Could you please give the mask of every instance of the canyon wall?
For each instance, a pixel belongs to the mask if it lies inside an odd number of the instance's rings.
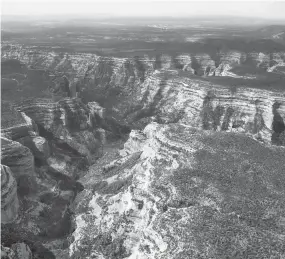
[[[3,223],[7,223],[14,220],[18,215],[19,203],[17,193],[17,183],[11,172],[10,168],[6,166],[2,165],[1,166],[1,222]]]
[[[191,74],[206,75],[241,77],[230,71],[234,67],[246,66],[249,70],[249,65],[254,68],[262,68],[264,72],[273,72],[278,66],[285,66],[285,52],[274,52],[270,53],[262,52],[251,52],[247,53],[235,50],[225,51],[219,51],[215,53],[200,52],[196,53],[182,53],[175,56],[171,56],[167,54],[160,54],[153,57],[148,56],[129,58],[101,57],[94,54],[84,53],[58,53],[51,51],[37,50],[32,47],[24,47],[20,45],[7,45],[2,53],[2,60],[17,59],[33,69],[43,69],[49,72],[50,76],[61,75],[65,75],[70,82],[70,87],[75,88],[80,84],[93,83],[96,85],[124,85],[125,91],[127,86],[131,86],[136,82],[143,82],[145,78],[155,70],[166,69],[178,69],[187,71]]]
[[[239,132],[247,133],[252,135],[258,139],[276,144],[284,144],[285,97],[283,92],[249,88],[242,86],[238,86],[234,88],[214,84],[197,79],[191,79],[175,75],[165,77],[165,73],[161,72],[147,78],[134,98],[137,102],[132,107],[127,114],[131,121],[139,121],[150,117],[157,122],[164,123],[178,122],[187,125],[207,130]]]
[[[87,188],[78,195],[75,201],[75,219],[77,227],[73,235],[73,241],[69,248],[70,258],[97,256],[101,258],[207,258],[244,257],[250,253],[257,258],[268,258],[272,254],[283,255],[284,240],[279,239],[284,228],[283,219],[284,207],[282,202],[284,183],[283,178],[285,153],[282,147],[268,147],[242,134],[199,130],[179,123],[165,125],[150,123],[143,131],[133,130],[119,157],[103,168],[91,167],[88,175],[81,180]],[[96,173],[96,178],[89,178]]]
[[[79,93],[85,103],[97,101],[105,108],[104,114],[132,127],[137,126],[141,128],[153,120],[166,123],[171,122],[180,122],[188,125],[210,130],[220,130],[249,133],[260,140],[280,145],[284,145],[284,96],[283,92],[258,89],[258,83],[254,88],[247,87],[247,82],[237,82],[228,86],[226,81],[222,84],[208,82],[202,79],[181,74],[182,69],[186,73],[194,74],[237,77],[230,70],[235,67],[243,66],[250,71],[253,68],[261,68],[265,72],[273,72],[275,66],[284,66],[285,54],[281,52],[266,53],[258,52],[245,53],[233,50],[226,52],[218,52],[214,55],[205,53],[186,53],[172,57],[166,54],[149,57],[120,58],[102,57],[86,53],[57,53],[50,51],[36,50],[31,47],[25,48],[19,45],[11,45],[2,52],[2,60],[17,59],[33,69],[44,69],[50,77],[66,78],[70,90],[63,88],[67,95]],[[33,111],[29,111],[32,118],[51,130],[62,136],[67,135],[64,141],[73,147],[88,158],[93,151],[89,149],[88,144],[97,145],[91,141],[87,130],[79,136],[74,135],[70,138],[70,133],[61,132],[61,127],[47,124],[49,119],[45,121],[45,116],[38,111],[32,115]],[[69,105],[72,113],[72,106],[82,111],[78,116],[85,116],[84,111],[67,98],[65,101],[60,101],[57,109],[53,104],[35,104],[52,113],[58,113],[60,125],[68,124],[68,114],[61,114],[60,106]],[[74,123],[82,128],[86,128],[87,118]],[[18,110],[27,112],[25,104]],[[255,80],[254,77],[246,80]]]
[[[96,122],[96,116],[102,116],[100,106],[93,104],[91,110],[76,98],[67,98],[56,102],[46,99],[29,99],[9,107],[14,110],[3,115],[11,119],[10,123],[2,125],[1,134],[1,195],[2,199],[1,210],[2,219],[1,223],[3,251],[13,258],[31,258],[31,253],[27,250],[30,246],[34,258],[55,258],[53,251],[60,250],[69,243],[66,240],[73,230],[70,206],[78,193],[84,189],[83,185],[76,181],[85,174],[89,165],[101,156],[102,146],[105,142],[105,132]],[[16,245],[20,242],[24,243],[28,248],[23,247],[17,248]],[[18,117],[18,121],[12,118],[11,113]]]
[[[263,254],[257,247],[274,243],[274,254],[282,254],[284,240],[275,237],[284,229],[283,206],[278,202],[283,199],[284,167],[284,148],[278,146],[285,146],[285,97],[282,91],[251,88],[239,82],[234,86],[210,82],[197,76],[227,76],[255,80],[250,75],[240,76],[232,72],[232,68],[248,65],[270,73],[278,66],[284,66],[284,52],[246,53],[237,51],[219,52],[214,55],[207,53],[184,53],[174,57],[166,54],[154,57],[112,58],[80,53],[58,53],[14,45],[2,52],[2,60],[16,59],[24,63],[30,71],[43,70],[43,76],[49,83],[48,91],[58,94],[59,100],[44,98],[27,99],[13,104],[11,108],[16,109],[19,122],[1,128],[2,142],[1,195],[5,201],[0,209],[6,219],[2,227],[4,245],[10,247],[17,242],[24,242],[32,248],[34,258],[90,258],[94,256],[104,258],[215,258],[240,256],[244,257],[248,250],[262,258]],[[107,151],[100,161],[106,141],[111,137],[127,134],[133,128],[123,149],[110,158]],[[238,234],[232,233],[232,228],[241,230]],[[272,224],[270,235],[266,224]],[[259,142],[272,143],[276,146],[265,145]],[[240,204],[249,210],[244,212]],[[252,219],[254,212],[257,218]],[[227,240],[232,244],[227,246]]]

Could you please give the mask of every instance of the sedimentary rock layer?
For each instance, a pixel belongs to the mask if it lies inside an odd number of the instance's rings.
[[[279,139],[280,135],[285,129],[284,118],[285,120],[285,97],[283,92],[265,90],[260,89],[248,88],[244,86],[228,87],[210,83],[202,80],[177,76],[173,75],[165,79],[165,73],[161,72],[149,77],[141,86],[134,98],[136,102],[129,111],[128,116],[130,121],[142,120],[147,117],[162,123],[179,122],[191,126],[207,130],[241,132],[250,134],[262,140],[281,144],[283,140]]]
[[[18,123],[14,123],[14,125],[10,127],[5,127],[5,125],[2,125],[1,130],[1,135],[12,140],[16,141],[21,138],[24,137],[31,136],[29,137],[37,136],[38,134],[38,130],[37,126],[34,121],[23,112],[21,112],[13,111],[20,117]],[[14,114],[10,113],[12,114],[6,115],[9,116],[14,116]],[[10,109],[15,109],[14,107]],[[11,120],[13,119],[12,117]]]
[[[88,188],[77,196],[75,213],[76,227],[73,242],[70,247],[70,258],[97,256],[101,258],[207,258],[244,257],[251,253],[253,258],[268,258],[274,255],[284,255],[284,187],[284,165],[285,153],[282,147],[268,147],[242,134],[207,131],[203,131],[179,124],[160,125],[153,122],[142,131],[133,131],[122,152],[122,156],[100,171],[96,171],[97,179],[90,182],[90,176],[85,179]],[[90,175],[94,174],[91,167]]]
[[[8,223],[12,221],[17,218],[18,214],[19,207],[19,203],[17,193],[17,183],[9,167],[7,166],[1,165],[1,223],[3,224]]]
[[[5,138],[1,138],[1,163],[9,167],[18,184],[19,191],[22,195],[30,193],[35,191],[37,185],[36,183],[36,179],[34,165],[34,157],[29,148],[26,147],[15,141],[10,140]]]
[[[227,76],[240,77],[230,71],[232,68],[250,64],[253,68],[262,68],[266,71],[271,72],[279,66],[285,66],[285,52],[275,52],[271,53],[253,52],[246,53],[241,51],[232,50],[213,53],[202,52],[194,53],[180,53],[175,56],[171,56],[166,53],[155,57],[150,57],[146,55],[144,57],[124,58],[117,58],[101,57],[93,54],[83,53],[63,53],[59,54],[51,51],[37,50],[19,45],[8,45],[2,53],[2,59],[17,59],[34,69],[44,69],[54,74],[62,75],[64,74],[68,77],[71,89],[82,83],[80,80],[91,81],[98,85],[132,85],[137,81],[142,81],[155,70],[164,69],[181,69],[188,72],[203,75]]]
[[[35,121],[40,128],[41,135],[42,135],[49,139],[53,139],[60,143],[67,145],[72,149],[80,156],[83,156],[91,160],[93,155],[97,152],[101,144],[100,139],[96,139],[95,133],[96,131],[96,125],[90,126],[89,123],[89,111],[85,105],[77,98],[66,98],[57,102],[53,102],[47,99],[41,99],[27,100],[18,105],[18,110],[24,112]]]

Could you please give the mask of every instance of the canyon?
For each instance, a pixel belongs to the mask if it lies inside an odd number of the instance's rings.
[[[1,256],[12,259],[29,258],[99,258],[103,259],[202,258],[285,258],[284,236],[285,226],[284,182],[285,160],[285,98],[284,85],[285,49],[280,45],[274,50],[267,51],[262,42],[251,50],[225,48],[214,52],[203,45],[191,45],[189,52],[165,53],[129,57],[101,56],[93,53],[73,52],[60,52],[49,49],[10,43],[2,45],[1,160]]]

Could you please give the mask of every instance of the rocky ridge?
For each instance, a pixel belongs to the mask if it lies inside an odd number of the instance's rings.
[[[284,131],[284,98],[282,90],[278,92],[260,89],[247,87],[246,82],[241,81],[227,87],[191,76],[191,74],[199,74],[217,76],[236,77],[230,70],[235,67],[244,66],[261,68],[273,73],[275,66],[284,66],[284,52],[269,53],[255,52],[245,53],[237,51],[217,52],[214,56],[206,53],[180,54],[174,57],[165,54],[154,57],[115,58],[101,57],[86,53],[58,53],[40,50],[28,49],[18,45],[12,45],[8,51],[7,47],[2,55],[2,59],[17,59],[33,68],[44,69],[50,73],[68,76],[69,82],[69,88],[76,88],[75,92],[80,92],[85,103],[96,100],[106,109],[100,113],[113,117],[130,126],[143,128],[146,124],[154,120],[161,122],[179,122],[206,129],[235,131],[248,133],[261,140],[283,145],[283,136],[279,137]]]
[[[177,122],[206,130],[223,131],[240,132],[247,133],[260,140],[277,144],[283,144],[285,110],[284,93],[258,89],[251,89],[244,86],[238,86],[233,88],[214,84],[196,79],[191,79],[179,76],[169,76],[165,80],[165,74],[162,72],[152,76],[148,77],[136,94],[134,98],[137,101],[127,113],[130,120],[139,123],[147,118],[162,123],[172,123]]]
[[[33,69],[43,69],[50,72],[52,75],[61,74],[65,74],[75,88],[77,84],[85,84],[92,81],[96,84],[131,85],[137,81],[143,81],[150,74],[159,69],[180,69],[197,75],[243,77],[229,71],[233,68],[248,64],[256,68],[263,68],[264,71],[273,72],[280,66],[285,66],[285,52],[274,52],[270,53],[254,52],[247,53],[233,50],[227,51],[220,51],[214,54],[203,53],[183,53],[172,56],[165,54],[158,55],[155,57],[150,57],[146,55],[144,57],[124,58],[101,57],[94,54],[84,53],[58,53],[50,51],[41,50],[37,50],[32,47],[24,47],[20,45],[10,45],[2,47],[6,49],[2,53],[2,60],[17,59]]]
[[[6,247],[18,242],[24,242],[30,246],[35,258],[70,258],[157,258],[214,258],[242,256],[252,252],[259,258],[270,258],[255,247],[262,247],[268,253],[268,245],[274,239],[273,254],[282,254],[283,208],[281,187],[276,182],[283,182],[284,149],[266,144],[285,145],[285,105],[283,92],[249,88],[243,85],[231,87],[210,83],[204,80],[180,75],[182,71],[190,74],[237,77],[229,70],[247,62],[271,72],[278,66],[284,66],[284,53],[242,53],[233,51],[213,57],[207,53],[195,54],[185,54],[174,57],[167,55],[128,59],[99,57],[92,54],[58,54],[54,52],[37,51],[16,45],[2,53],[2,59],[17,59],[29,66],[29,69],[44,69],[50,77],[60,77],[60,82],[53,81],[52,91],[60,91],[69,96],[58,101],[45,99],[31,99],[15,104],[23,119],[23,123],[2,129],[2,164],[11,167],[11,173],[17,182],[20,205],[17,222],[4,224],[3,235]],[[110,107],[127,124],[134,128],[145,129],[131,132],[123,150],[110,157],[102,151],[109,133],[127,131],[110,116]],[[85,88],[110,91],[103,109],[97,102],[83,102],[74,96]],[[13,200],[15,189],[9,181],[3,181],[4,188]],[[218,239],[231,231],[232,227],[241,231],[224,239]],[[244,189],[246,194],[245,200],[238,191]],[[256,209],[261,216],[253,220]],[[266,224],[273,224],[270,234]],[[248,137],[244,133],[264,143],[262,144]],[[262,186],[264,195],[258,187],[257,182]],[[271,210],[263,206],[267,201]],[[232,168],[228,172],[223,168]],[[257,235],[262,237],[255,241]],[[257,205],[251,204],[252,199]]]
[[[13,112],[22,119],[1,129],[1,187],[2,205],[1,209],[2,219],[1,232],[3,244],[11,248],[3,248],[3,251],[9,249],[8,253],[11,258],[27,258],[22,256],[17,256],[17,251],[12,247],[19,242],[23,242],[30,247],[34,258],[55,258],[53,253],[49,251],[66,246],[66,239],[72,231],[72,226],[70,206],[77,193],[83,190],[83,186],[76,181],[84,172],[90,163],[94,162],[100,154],[100,148],[105,138],[105,131],[99,127],[94,118],[97,114],[97,110],[90,111],[80,100],[75,98],[71,99],[67,98],[54,103],[50,100],[39,99],[27,100],[14,105],[13,109],[18,110]],[[90,120],[94,121],[92,126]]]
[[[178,123],[165,125],[151,123],[142,131],[132,131],[120,154],[113,162],[101,169],[90,168],[89,174],[81,181],[86,185],[86,189],[80,193],[75,201],[75,211],[77,228],[73,234],[74,238],[70,248],[70,258],[82,257],[87,258],[97,257],[102,258],[219,258],[224,257],[243,258],[250,253],[255,258],[267,258],[273,255],[283,256],[284,242],[283,238],[284,228],[282,212],[284,208],[282,201],[283,191],[281,186],[277,186],[274,179],[284,178],[284,148],[267,147],[241,134],[198,130]],[[90,175],[97,176],[90,181]]]
[[[92,156],[97,151],[100,146],[100,139],[96,140],[96,132],[91,128],[89,124],[90,116],[89,111],[85,105],[77,98],[66,98],[56,102],[45,99],[26,100],[17,106],[17,110],[25,113],[35,121],[40,128],[41,134],[48,136],[50,134],[54,140],[67,144],[72,149],[76,150],[79,156],[86,157],[89,162]],[[94,130],[98,128],[94,125]]]

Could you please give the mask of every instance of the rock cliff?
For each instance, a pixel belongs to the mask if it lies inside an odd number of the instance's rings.
[[[284,241],[281,234],[284,230],[283,178],[285,153],[282,147],[268,147],[242,134],[199,130],[178,123],[165,125],[151,123],[142,131],[132,131],[124,149],[120,152],[122,156],[100,170],[91,167],[89,174],[83,181],[87,188],[78,195],[75,204],[75,218],[77,227],[73,235],[73,242],[70,247],[70,258],[97,256],[101,258],[213,258],[236,257],[243,258],[250,254],[255,258],[267,258],[273,255],[283,256]],[[97,178],[90,181],[90,176],[95,174]]]
[[[11,247],[11,248],[1,246],[1,258],[10,259],[31,259],[33,258],[32,253],[29,247],[24,243],[14,243]]]
[[[39,135],[38,128],[35,122],[23,112],[17,112],[15,107],[11,106],[9,111],[3,114],[4,119],[2,121],[1,135],[11,140],[16,141],[29,148],[37,159],[45,159],[49,156],[50,150],[46,139],[40,136]],[[11,124],[11,122],[7,127],[6,120],[12,121],[14,116],[18,119],[15,121]]]
[[[18,192],[22,195],[28,194],[32,193],[36,191],[36,179],[34,163],[34,157],[30,149],[22,145],[18,142],[10,140],[6,138],[1,138],[1,164],[8,166],[11,170],[17,182],[18,186]]]
[[[1,166],[1,222],[5,224],[6,223],[10,222],[16,219],[18,215],[19,205],[19,203],[17,193],[17,183],[9,167],[2,165]]]
[[[24,259],[32,259],[33,257],[30,249],[29,246],[28,246],[24,243],[16,243],[11,246],[11,249],[15,251],[16,257]]]
[[[33,253],[33,258],[55,258],[56,251],[64,251],[64,247],[68,246],[66,239],[72,232],[72,216],[70,205],[78,193],[85,188],[76,181],[85,171],[89,164],[94,162],[101,154],[102,146],[105,142],[105,132],[96,122],[96,116],[103,120],[101,106],[93,104],[89,108],[76,98],[66,98],[56,102],[44,99],[25,100],[19,103],[15,103],[11,109],[10,113],[5,114],[6,120],[10,119],[9,123],[3,125],[1,132],[1,161],[3,165],[1,169],[1,185],[2,205],[1,209],[2,219],[2,243],[7,247],[7,253],[15,258],[30,258],[27,251],[13,247],[16,242],[23,242],[30,246]],[[12,114],[19,116],[19,120],[13,120]],[[23,251],[24,255],[17,255]]]
[[[18,105],[17,108],[19,111],[24,112],[35,121],[39,128],[40,135],[45,137],[53,147],[51,157],[47,161],[52,164],[58,169],[62,168],[62,172],[66,174],[75,174],[74,170],[70,172],[72,165],[66,165],[69,169],[61,167],[66,167],[60,162],[58,162],[58,156],[64,156],[69,157],[71,163],[77,160],[78,163],[91,163],[95,157],[100,155],[100,147],[102,144],[100,132],[98,132],[98,125],[90,125],[90,117],[95,112],[91,112],[78,98],[65,98],[57,102],[53,102],[47,99],[42,99],[26,100]],[[48,148],[42,140],[38,139],[33,143],[41,149],[48,153]]]
[[[214,54],[201,51],[174,55],[162,54],[155,57],[112,58],[83,53],[59,53],[12,45],[2,52],[2,60],[18,59],[28,67],[27,73],[40,71],[42,81],[47,80],[49,85],[46,90],[52,94],[52,98],[36,98],[19,101],[12,104],[13,115],[8,112],[1,130],[2,142],[1,195],[4,201],[1,212],[7,220],[3,223],[2,238],[4,245],[12,248],[6,253],[15,255],[19,249],[12,245],[18,242],[24,242],[31,248],[34,258],[224,258],[245,258],[248,254],[254,254],[258,258],[269,258],[273,255],[284,255],[284,203],[284,149],[285,141],[285,92],[246,86],[249,81],[238,81],[233,85],[206,80],[208,75],[214,78],[231,77],[252,80],[251,71],[244,73],[247,68],[272,73],[280,66],[285,66],[285,56],[283,52],[246,52],[234,50],[220,51]],[[106,143],[129,133],[130,128],[137,129],[131,131],[122,151],[115,152],[113,147],[104,149]]]
[[[3,59],[17,59],[35,69],[44,69],[50,77],[66,76],[67,84],[76,92],[80,94],[92,113],[97,112],[102,117],[114,118],[131,127],[137,126],[141,128],[154,119],[160,122],[179,122],[205,129],[224,130],[248,133],[261,140],[283,145],[284,119],[284,98],[282,90],[277,92],[262,89],[263,85],[259,85],[259,80],[254,83],[256,69],[271,74],[276,66],[284,66],[285,54],[281,52],[264,53],[255,51],[247,52],[234,50],[222,51],[215,53],[199,52],[178,54],[174,57],[164,54],[153,57],[148,56],[128,58],[102,57],[86,53],[59,53],[23,47],[19,45],[12,45],[1,54]],[[57,112],[56,118],[62,116],[59,120],[61,125],[69,124],[68,118],[74,116],[72,109],[78,109],[74,102],[75,98],[68,98],[64,101],[60,100],[57,104],[40,104],[41,100],[31,108],[26,108],[24,103],[20,109],[38,123],[53,132],[56,137],[66,135],[64,142],[71,146],[89,159],[94,150],[84,147],[90,143],[95,147],[101,144],[90,141],[91,137],[89,131],[82,132],[79,136],[67,133],[54,123],[48,126],[48,114],[46,120],[41,112],[37,112],[33,115],[31,110],[38,105],[46,112],[52,113]],[[83,117],[89,116],[85,108],[78,108],[83,111],[78,114],[79,121],[72,119],[83,130],[88,123],[95,123]],[[214,76],[215,80],[217,76],[234,77],[237,81],[208,81],[204,78],[200,78],[192,74],[203,76]],[[60,113],[64,106],[69,106],[72,114],[70,115],[66,112]],[[92,104],[94,100],[105,108],[100,111]],[[109,128],[101,123],[100,127],[109,132]],[[244,75],[238,76],[236,72]],[[253,88],[248,86],[253,83]],[[243,80],[238,81],[239,77]]]
[[[87,84],[104,85],[123,85],[125,90],[137,82],[142,82],[145,78],[156,70],[165,69],[180,69],[197,75],[218,76],[246,77],[246,71],[239,75],[231,71],[234,68],[244,67],[248,70],[250,64],[252,70],[261,68],[264,71],[273,72],[280,67],[285,66],[285,52],[258,52],[254,51],[248,52],[234,50],[211,52],[207,53],[208,49],[202,50],[195,50],[191,53],[181,53],[174,56],[163,54],[152,57],[145,55],[144,57],[124,58],[102,57],[93,54],[83,53],[58,53],[50,51],[40,50],[36,50],[31,47],[24,47],[20,45],[3,46],[2,60],[16,59],[35,69],[44,69],[53,77],[60,78],[65,75],[65,79],[61,79],[62,83],[52,82],[55,92],[60,88],[70,96],[71,92],[75,92],[80,91],[79,88]],[[71,90],[64,90],[66,84]]]
[[[158,122],[163,123],[179,122],[191,126],[207,130],[239,132],[247,133],[252,135],[258,139],[276,144],[284,144],[284,136],[285,103],[284,93],[280,91],[272,91],[261,89],[248,88],[242,85],[233,87],[219,85],[198,79],[182,77],[177,75],[169,75],[162,72],[149,77],[141,86],[134,99],[137,102],[128,110],[127,115],[130,121],[142,121],[149,118]]]

